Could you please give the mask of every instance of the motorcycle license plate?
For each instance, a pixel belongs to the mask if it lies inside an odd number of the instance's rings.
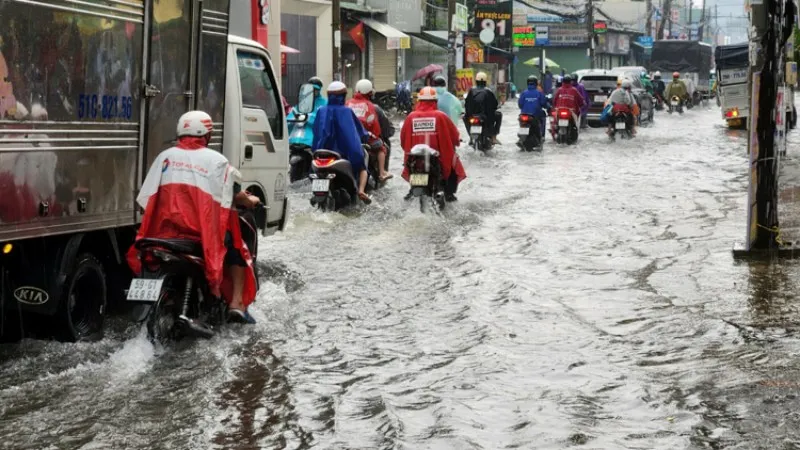
[[[569,120],[565,119],[560,119],[558,122],[558,126],[569,126]]]
[[[616,122],[615,124],[615,128],[618,130],[622,130],[626,129],[626,124],[623,122]]]
[[[312,192],[329,192],[330,179],[314,179],[312,182]]]
[[[474,134],[478,134],[482,133],[482,126],[471,126],[470,131],[470,133]]]
[[[530,128],[520,128],[518,131],[518,135],[522,135],[526,136],[529,135],[530,131]]]
[[[594,96],[594,101],[597,102],[604,102],[607,100],[607,96],[601,95],[596,95],[598,96]]]
[[[676,101],[672,101],[671,104],[673,106],[678,106],[678,102]]]
[[[157,302],[159,297],[164,280],[162,279],[143,279],[133,278],[128,290],[127,299],[129,301],[152,302]]]
[[[427,186],[428,184],[429,179],[429,175],[427,174],[411,174],[410,177],[410,184],[413,186]]]

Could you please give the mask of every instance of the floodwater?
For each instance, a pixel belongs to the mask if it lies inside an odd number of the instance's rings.
[[[398,176],[374,197],[373,206],[353,214],[324,214],[310,209],[308,186],[294,186],[291,222],[286,232],[261,241],[262,288],[254,308],[257,326],[231,327],[210,341],[188,343],[168,349],[153,348],[138,325],[119,323],[102,342],[80,345],[35,341],[0,348],[0,447],[18,449],[278,449],[549,449],[572,448],[615,449],[800,449],[800,353],[797,263],[767,264],[735,262],[730,251],[746,231],[746,138],[744,132],[725,129],[717,107],[693,109],[680,116],[657,114],[655,127],[640,130],[638,138],[611,144],[599,129],[586,132],[575,147],[558,147],[549,139],[542,154],[523,154],[514,147],[516,108],[507,104],[501,145],[487,157],[463,146],[460,152],[469,176],[444,215],[426,214],[402,199],[408,187]],[[399,174],[400,154],[396,139],[392,172]],[[798,157],[790,143],[789,158]]]

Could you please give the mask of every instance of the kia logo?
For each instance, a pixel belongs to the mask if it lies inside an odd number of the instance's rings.
[[[45,303],[49,300],[49,296],[47,292],[41,289],[34,287],[25,286],[16,289],[13,293],[14,297],[18,302],[33,305],[41,305]]]

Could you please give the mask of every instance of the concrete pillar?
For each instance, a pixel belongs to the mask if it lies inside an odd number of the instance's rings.
[[[268,37],[267,41],[270,54],[275,71],[276,81],[279,87],[281,84],[281,74],[282,72],[280,67],[281,59],[281,39],[281,1],[271,0],[269,1],[270,9],[270,15],[268,27]]]
[[[317,75],[323,82],[326,87],[333,79],[333,61],[331,49],[333,44],[332,27],[332,9],[329,7],[323,10],[316,20],[317,34],[317,41],[316,64]]]

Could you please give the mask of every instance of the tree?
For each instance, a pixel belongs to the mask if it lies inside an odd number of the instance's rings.
[[[662,15],[662,19],[658,28],[657,35],[654,39],[663,39],[664,34],[665,26],[668,21],[671,23],[672,0],[665,0],[661,14]]]

